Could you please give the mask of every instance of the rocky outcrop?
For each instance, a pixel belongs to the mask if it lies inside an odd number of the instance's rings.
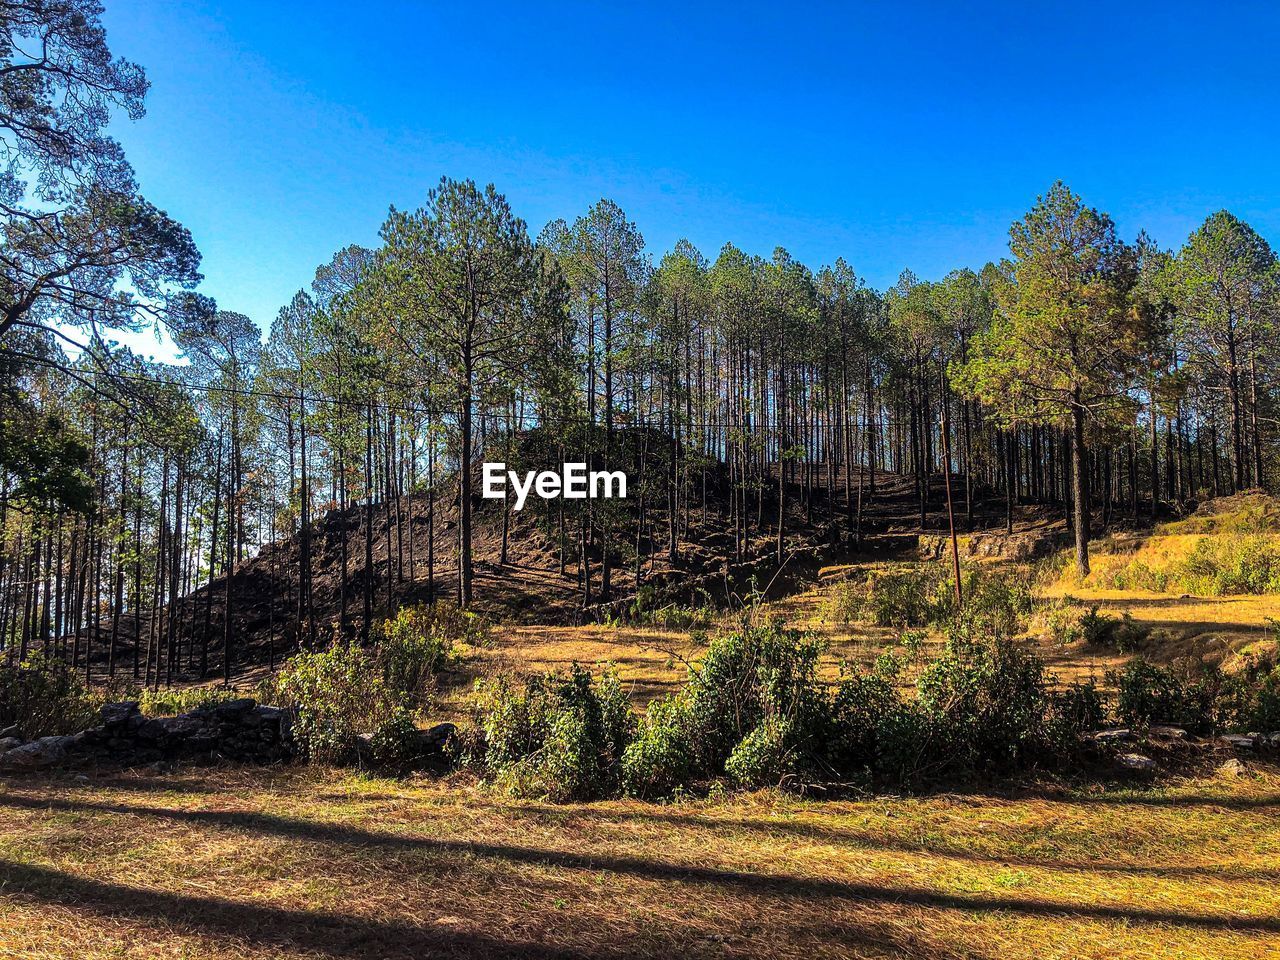
[[[137,702],[110,703],[101,707],[99,724],[71,736],[43,737],[24,744],[14,738],[0,742],[0,771],[22,771],[83,764],[128,767],[168,760],[206,761],[217,760],[264,764],[290,760],[294,755],[290,712],[245,698],[206,707],[176,717],[148,718],[142,715]]]
[[[1029,561],[1050,555],[1069,545],[1069,537],[1061,531],[1028,531],[1012,534],[1001,532],[984,532],[960,535],[956,543],[961,556],[972,558],[997,558],[1014,561]],[[924,534],[919,537],[918,550],[921,559],[939,559],[947,555],[950,549],[949,535]]]

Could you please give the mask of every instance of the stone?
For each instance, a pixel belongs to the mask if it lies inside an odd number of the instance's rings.
[[[444,722],[431,727],[421,733],[421,742],[424,749],[429,750],[442,750],[446,748],[450,740],[456,737],[457,729],[454,723]]]
[[[1091,737],[1096,743],[1105,744],[1128,742],[1135,738],[1131,730],[1127,728],[1110,728],[1092,732]]]
[[[154,741],[159,740],[165,736],[165,731],[164,727],[159,720],[153,719],[146,722],[138,728],[137,735],[141,740]]]
[[[1237,758],[1233,758],[1220,765],[1217,769],[1219,775],[1231,777],[1238,777],[1248,773],[1248,768],[1244,762]]]
[[[228,722],[237,723],[241,721],[244,715],[253,710],[257,702],[251,698],[239,698],[234,700],[216,705],[213,709],[214,716],[221,722]]]
[[[39,739],[7,751],[0,758],[0,768],[14,770],[43,769],[57,765],[65,760],[72,738],[65,736],[52,736]]]
[[[1148,733],[1153,737],[1164,739],[1181,740],[1187,739],[1188,735],[1186,730],[1180,727],[1169,725],[1156,725],[1149,728]]]
[[[1220,741],[1225,745],[1241,751],[1251,751],[1255,749],[1256,743],[1254,735],[1229,734],[1220,737]]]
[[[140,716],[139,703],[135,701],[122,702],[105,704],[100,708],[100,716],[103,726],[110,728],[125,726],[136,716]]]
[[[1117,766],[1125,771],[1144,773],[1154,772],[1157,766],[1155,761],[1143,755],[1135,753],[1120,754],[1116,759]]]
[[[58,765],[96,763],[111,766],[137,767],[151,763],[222,758],[245,762],[272,762],[293,757],[294,749],[289,737],[290,711],[272,707],[259,707],[253,699],[243,698],[223,705],[201,708],[176,717],[148,718],[142,715],[135,701],[106,705],[102,710],[102,723],[68,737],[50,737],[28,744],[16,738],[0,741],[0,769],[7,771],[45,768]],[[442,744],[452,732],[444,726],[435,733]]]
[[[157,724],[167,739],[176,740],[188,738],[200,732],[205,727],[199,719],[186,715],[169,718],[160,718],[153,722]]]

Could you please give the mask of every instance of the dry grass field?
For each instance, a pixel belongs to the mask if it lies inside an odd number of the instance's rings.
[[[1191,780],[1153,790],[1027,790],[1023,794],[809,802],[767,793],[658,806],[627,801],[557,806],[511,801],[463,782],[391,781],[312,769],[285,771],[198,771],[89,780],[39,779],[0,781],[0,955],[28,958],[615,957],[1259,958],[1280,955],[1280,774],[1267,770],[1239,778]]]

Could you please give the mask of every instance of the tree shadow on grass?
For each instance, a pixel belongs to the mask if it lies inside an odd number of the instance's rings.
[[[729,889],[746,895],[885,904],[983,914],[998,912],[1021,916],[1167,925],[1199,930],[1280,933],[1280,916],[1230,916],[1209,913],[1060,902],[1029,898],[954,895],[922,887],[882,885],[780,874],[747,872],[692,864],[681,864],[616,854],[579,852],[492,843],[405,836],[334,824],[313,822],[258,812],[190,811],[6,795],[0,795],[0,804],[18,808],[107,813],[160,819],[172,822],[249,831],[264,835],[366,849],[415,851],[480,858],[514,864],[574,870]]]
[[[671,813],[658,809],[633,810],[624,812],[577,808],[561,811],[553,806],[525,805],[498,808],[516,816],[533,816],[552,825],[583,819],[619,825],[638,820],[725,834],[743,832],[766,836],[793,836],[866,850],[908,854],[1000,866],[1083,873],[1116,873],[1140,876],[1195,877],[1262,882],[1280,880],[1280,869],[1171,864],[1163,865],[1063,860],[1019,855],[989,854],[942,842],[926,843],[809,822],[710,817],[696,814]]]
[[[581,960],[598,954],[531,943],[512,943],[482,934],[314,911],[297,911],[249,903],[198,897],[120,885],[77,876],[43,867],[0,860],[0,895],[17,895],[44,903],[62,905],[83,912],[175,927],[185,933],[221,937],[259,947],[296,950],[337,958],[465,956],[541,960]]]

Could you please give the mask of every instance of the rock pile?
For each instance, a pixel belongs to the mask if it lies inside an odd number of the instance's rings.
[[[142,715],[137,702],[110,703],[100,708],[100,724],[70,736],[48,736],[26,743],[13,736],[0,741],[0,771],[42,769],[55,766],[86,764],[131,767],[166,760],[226,760],[249,763],[270,763],[288,760],[294,756],[290,713],[280,708],[259,705],[252,699],[245,698],[198,709],[175,717],[150,719]]]

